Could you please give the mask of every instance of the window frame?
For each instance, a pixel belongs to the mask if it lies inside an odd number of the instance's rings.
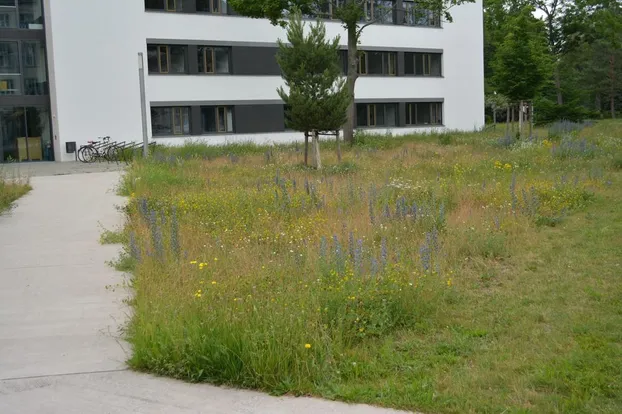
[[[443,114],[443,102],[438,102],[408,102],[406,109],[406,126],[440,126],[444,125]],[[417,107],[421,104],[427,104],[429,118],[431,122],[427,123],[417,123],[418,115],[418,111]],[[437,122],[438,119],[441,122]]]
[[[198,10],[198,5],[197,8],[197,12],[200,13],[219,14],[223,14],[223,9],[222,5],[221,0],[206,0],[207,6],[208,6],[208,10]],[[214,5],[217,5],[217,10],[215,10]]]
[[[158,63],[159,73],[163,74],[167,74],[170,73],[170,49],[168,45],[157,45],[158,57]],[[166,56],[166,71],[162,71],[162,49],[164,48]]]
[[[367,104],[367,127],[376,127],[377,123],[377,109],[376,104]],[[373,113],[373,125],[372,122],[372,111]]]
[[[165,0],[165,10],[168,12],[176,12],[177,10],[177,5],[176,0]],[[173,7],[171,8],[170,6],[172,2]]]
[[[215,70],[215,54],[214,47],[207,46],[202,48],[203,62],[204,67],[203,68],[204,70],[200,73],[212,74],[216,73]],[[208,51],[210,52],[211,58],[211,71],[206,70],[208,69],[207,61]]]
[[[170,110],[169,115],[168,113],[170,130],[165,133],[154,133],[154,118],[152,113],[151,117],[151,132],[153,137],[169,137],[188,136],[192,135],[191,124],[191,107],[185,106],[152,106],[150,111],[157,110]],[[183,131],[185,126],[186,126],[185,117],[187,113],[187,120],[188,132]]]
[[[385,76],[397,76],[397,52],[391,51],[372,51],[375,53],[379,53],[381,56],[381,63],[382,73],[377,73],[369,74],[369,62],[368,51],[362,50],[364,51],[359,51],[358,70],[358,75]],[[347,54],[346,59],[347,61]]]
[[[423,76],[430,76],[431,72],[431,54],[429,53],[423,53],[422,56],[422,60]],[[427,62],[427,67],[426,65]],[[426,71],[427,68],[427,73]]]
[[[234,128],[235,123],[234,120],[234,107],[230,105],[217,105],[213,106],[200,106],[201,116],[201,135],[213,135],[220,134],[235,133]],[[205,110],[207,112],[211,111],[214,116],[214,123],[215,128],[214,131],[209,131],[204,123],[205,119],[203,114]],[[221,128],[221,119],[222,121],[223,128]],[[231,121],[229,124],[229,113]]]
[[[367,52],[365,51],[360,51],[358,62],[358,74],[361,75],[368,75],[368,65]]]

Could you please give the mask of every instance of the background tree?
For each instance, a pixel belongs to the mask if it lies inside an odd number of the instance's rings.
[[[312,134],[312,160],[314,168],[321,169],[321,160],[319,146],[319,132],[337,130],[343,125],[346,119],[346,111],[350,103],[346,82],[341,75],[339,37],[330,41],[326,39],[325,26],[320,20],[310,26],[309,34],[305,36],[301,13],[296,11],[291,15],[287,30],[287,43],[278,40],[277,60],[281,69],[286,88],[279,87],[277,91],[286,106],[286,124],[290,128]],[[305,161],[307,149],[305,145]]]
[[[267,18],[274,24],[285,26],[287,22],[286,18],[295,10],[299,10],[305,15],[313,15],[326,18],[328,14],[341,21],[347,33],[348,61],[347,68],[347,88],[350,98],[350,103],[347,114],[347,122],[343,125],[344,139],[348,142],[353,143],[356,112],[354,100],[355,96],[355,84],[358,77],[358,45],[363,30],[368,26],[378,21],[385,20],[389,14],[393,18],[393,7],[379,7],[379,13],[369,15],[367,5],[373,2],[375,7],[377,3],[371,0],[228,0],[230,4],[236,12],[242,15],[255,18]],[[416,3],[419,10],[428,10],[451,23],[452,19],[449,11],[453,7],[465,3],[471,3],[476,0],[421,0]],[[396,15],[404,16],[406,9],[396,10]]]
[[[507,24],[507,33],[502,44],[498,47],[493,65],[494,72],[493,77],[493,82],[497,90],[514,102],[520,101],[519,123],[522,119],[522,102],[526,100],[533,100],[537,94],[547,81],[550,75],[550,58],[548,54],[546,40],[542,21],[533,18],[533,7],[527,6],[515,17],[510,19]]]

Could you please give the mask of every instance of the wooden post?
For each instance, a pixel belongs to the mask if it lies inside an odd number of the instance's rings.
[[[340,140],[340,131],[338,130],[337,129],[335,133],[336,137],[337,153],[338,162],[341,163],[342,157],[341,153]]]
[[[308,166],[308,149],[309,139],[309,135],[308,131],[305,131],[304,134],[305,138],[304,153],[304,165],[307,166]]]
[[[518,121],[519,125],[518,126],[519,136],[522,137],[522,133],[523,117],[523,102],[521,99],[519,102],[519,106],[518,117],[519,117]]]
[[[530,135],[530,138],[533,133],[533,101],[532,101],[530,102],[529,103],[529,137]]]

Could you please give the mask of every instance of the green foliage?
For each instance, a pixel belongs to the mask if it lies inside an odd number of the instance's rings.
[[[286,107],[286,123],[290,128],[300,131],[327,131],[339,129],[346,122],[346,110],[350,102],[345,80],[341,76],[339,53],[339,37],[330,42],[326,40],[325,26],[320,20],[310,26],[310,33],[305,36],[301,14],[297,12],[290,16],[287,34],[288,43],[279,40],[277,58],[286,87],[279,87],[278,92]]]
[[[525,7],[518,16],[508,21],[508,31],[502,43],[498,48],[493,66],[494,70],[493,80],[496,88],[503,94],[515,101],[533,99],[546,82],[550,73],[550,59],[548,55],[545,38],[543,34],[543,24],[532,16],[533,8]]]
[[[118,231],[104,230],[100,236],[100,244],[121,244],[127,242],[127,238],[125,234],[122,230]]]

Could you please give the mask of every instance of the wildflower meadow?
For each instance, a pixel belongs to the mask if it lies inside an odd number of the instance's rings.
[[[123,234],[125,252],[116,265],[133,273],[133,313],[125,333],[134,350],[129,362],[133,368],[195,382],[207,382],[268,391],[275,394],[309,395],[428,412],[619,412],[622,408],[622,266],[622,121],[603,121],[593,124],[557,124],[518,141],[501,126],[496,131],[401,137],[358,136],[356,145],[344,149],[342,163],[337,163],[333,142],[321,143],[325,167],[320,172],[302,166],[302,145],[263,147],[244,143],[215,147],[197,144],[157,149],[149,159],[136,160],[124,177],[119,191],[129,197]]]

